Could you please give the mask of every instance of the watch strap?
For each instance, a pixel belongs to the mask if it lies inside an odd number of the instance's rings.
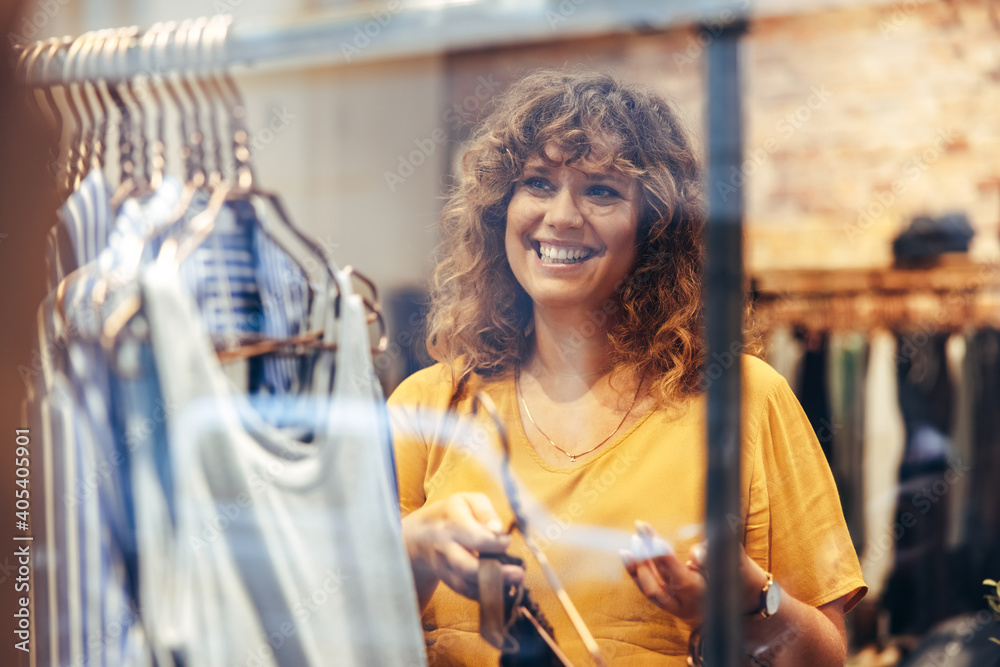
[[[758,607],[746,614],[748,616],[752,616],[759,615],[766,619],[770,616],[767,612],[767,599],[769,591],[774,582],[773,575],[769,572],[767,572],[767,581],[761,589],[759,597],[759,602]]]

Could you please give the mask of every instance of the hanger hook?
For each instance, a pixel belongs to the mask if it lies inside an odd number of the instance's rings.
[[[186,59],[186,44],[194,22],[191,18],[182,21],[173,36],[173,52],[178,63],[177,75],[180,86],[191,105],[190,110],[191,119],[193,123],[188,135],[188,145],[186,149],[188,180],[193,182],[200,188],[206,181],[203,157],[203,137],[197,99],[186,75],[187,64]]]
[[[75,60],[73,75],[77,82],[78,90],[88,123],[87,133],[84,142],[89,160],[82,165],[81,173],[88,173],[91,169],[100,167],[99,157],[102,150],[100,143],[99,129],[103,122],[104,106],[96,92],[96,86],[88,75],[89,57],[103,31],[96,31],[87,33]],[[93,102],[96,95],[98,103]]]
[[[93,90],[93,94],[96,99],[100,109],[101,119],[96,129],[95,148],[96,168],[103,170],[105,162],[105,153],[107,138],[107,131],[110,120],[109,108],[101,91],[101,83],[100,72],[97,66],[98,58],[103,49],[108,38],[112,31],[104,29],[95,33],[83,58],[85,75],[89,80]]]
[[[153,141],[147,143],[150,151],[148,158],[148,162],[151,167],[149,178],[150,188],[157,189],[162,185],[166,160],[164,133],[164,104],[157,87],[156,74],[153,63],[153,47],[163,23],[156,23],[144,33],[141,40],[140,51],[141,63],[144,69],[148,91],[154,100],[153,111],[155,120]]]
[[[205,69],[205,63],[201,56],[201,51],[208,45],[207,30],[211,20],[203,16],[193,20],[185,46],[185,60],[187,64],[185,81],[189,86],[189,92],[198,107],[202,108],[202,101],[196,93],[196,89],[201,91],[205,99],[205,107],[206,115],[204,124],[200,125],[202,137],[202,149],[200,154],[203,169],[208,173],[208,182],[213,188],[219,185],[222,179],[221,164],[216,164],[210,167],[208,158],[216,156],[215,146],[218,140],[216,108],[211,99],[210,94],[206,91],[203,76],[200,70]]]
[[[146,131],[145,124],[146,116],[145,109],[135,91],[133,80],[128,68],[129,59],[128,53],[133,41],[140,32],[139,26],[132,26],[122,29],[122,38],[119,42],[116,54],[119,67],[119,76],[118,91],[125,90],[124,98],[135,108],[135,121],[128,124],[132,133],[130,144],[132,151],[134,181],[148,183],[148,165],[146,161]]]
[[[117,78],[117,72],[114,67],[115,63],[114,56],[123,37],[123,29],[114,29],[110,33],[100,53],[102,69],[107,74],[103,78],[107,94],[112,101],[118,113],[117,131],[118,135],[119,190],[130,183],[132,169],[131,146],[129,142],[131,132],[127,129],[130,122],[130,112],[123,98],[114,83]]]
[[[228,96],[228,105],[230,109],[230,117],[233,130],[233,151],[237,172],[237,187],[244,192],[249,192],[255,190],[255,177],[252,166],[252,159],[249,140],[249,134],[246,123],[246,108],[237,84],[226,67],[221,67],[219,79],[222,83],[219,89],[224,99]],[[232,23],[232,15],[223,15],[224,20],[220,26],[220,48],[224,51],[229,28]]]
[[[222,139],[224,134],[218,112],[222,102],[218,97],[215,91],[214,80],[214,52],[220,36],[219,16],[206,19],[202,32],[200,44],[201,50],[200,60],[202,67],[202,73],[197,80],[209,109],[212,137],[211,148],[215,169],[213,176],[217,182],[225,181],[225,170]]]
[[[60,179],[60,171],[67,170],[67,174],[72,165],[72,137],[69,138],[69,146],[66,164],[61,163],[62,145],[62,136],[65,126],[65,116],[61,111],[52,90],[57,85],[63,85],[58,83],[51,83],[43,87],[44,95],[47,101],[55,111],[58,119],[59,139],[59,147],[55,155],[54,168],[60,186],[66,191],[70,185],[68,181],[64,182]],[[49,68],[55,59],[55,55],[59,49],[72,43],[73,39],[69,37],[53,38],[42,56],[42,77],[48,81],[59,81],[49,74]]]
[[[33,84],[35,70],[42,52],[49,48],[54,41],[58,43],[58,37],[54,40],[42,41],[24,49],[21,55],[24,63],[24,84],[34,104],[44,113],[43,106],[35,94],[35,89],[40,87],[47,90],[47,86],[37,86]],[[43,95],[57,132],[57,139],[61,141],[63,119],[60,111],[51,95]],[[55,161],[58,156],[58,141],[53,144],[54,155],[49,156]]]
[[[77,189],[82,179],[82,173],[87,162],[88,148],[86,144],[86,138],[84,118],[79,111],[84,105],[79,96],[79,84],[74,77],[74,71],[78,63],[78,55],[87,37],[85,33],[72,41],[67,51],[63,62],[62,73],[64,95],[68,103],[69,109],[76,125],[74,133],[70,140],[71,159],[68,166],[67,175],[70,191]]]
[[[174,32],[177,28],[177,23],[172,21],[160,24],[153,53],[157,71],[160,81],[176,108],[178,113],[181,135],[183,144],[182,155],[186,161],[188,152],[188,139],[189,135],[186,110],[176,88],[170,79],[169,72],[165,65],[167,61],[166,52]],[[190,182],[190,173],[185,173],[186,178]]]

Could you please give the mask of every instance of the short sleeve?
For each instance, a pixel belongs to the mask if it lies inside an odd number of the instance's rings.
[[[439,405],[444,395],[445,406],[450,395],[450,374],[443,365],[439,364],[418,372],[403,381],[387,400],[390,426],[396,463],[401,515],[405,516],[426,503],[425,484],[428,466],[428,453],[436,431],[434,425],[443,411]]]
[[[753,452],[751,466],[745,542],[748,554],[769,571],[787,592],[800,601],[816,607],[850,594],[844,611],[853,607],[867,592],[860,566],[843,514],[839,496],[831,471],[807,416],[786,381],[775,373],[771,378],[761,413],[755,425],[757,432],[748,434]]]

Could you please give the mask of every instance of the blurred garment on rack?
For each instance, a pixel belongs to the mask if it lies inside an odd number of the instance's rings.
[[[801,392],[801,380],[803,359],[805,352],[801,340],[794,335],[793,327],[786,324],[780,324],[771,329],[766,346],[766,359],[769,364],[784,377],[793,391],[798,396]]]
[[[972,548],[973,565],[978,573],[990,569],[989,577],[996,578],[995,570],[1000,569],[1000,472],[1000,374],[1000,332],[993,329],[982,329],[972,337],[968,354],[972,357],[968,368],[977,371],[972,381],[976,394],[973,449],[971,465],[971,495],[976,501],[970,508],[969,542]]]
[[[892,568],[895,551],[894,547],[900,528],[894,524],[899,484],[899,473],[905,446],[905,427],[900,409],[896,371],[896,338],[889,331],[879,329],[873,332],[871,336],[864,401],[864,428],[862,476],[865,546],[861,559],[864,578],[869,587],[869,597],[874,601],[880,597]]]
[[[804,342],[799,401],[808,417],[828,462],[831,462],[832,437],[835,426],[832,420],[829,392],[828,370],[828,337],[826,333],[797,331],[795,335],[803,337]]]
[[[945,548],[949,505],[952,501],[948,480],[951,449],[949,434],[951,424],[952,390],[945,361],[945,346],[949,335],[914,327],[897,335],[900,407],[906,428],[906,446],[901,470],[896,522],[908,527],[898,538],[894,569],[886,588],[885,605],[890,612],[892,633],[921,634],[949,614],[948,575]]]
[[[425,664],[414,584],[398,527],[399,520],[387,438],[381,392],[371,363],[364,308],[359,297],[351,294],[350,280],[341,272],[326,296],[324,340],[337,342],[337,350],[320,356],[315,374],[316,390],[308,404],[314,436],[310,443],[300,443],[264,421],[242,394],[234,392],[202,331],[197,330],[194,306],[170,271],[153,265],[140,278],[166,403],[177,407],[168,415],[169,449],[174,469],[186,471],[176,478],[178,518],[176,536],[155,536],[146,559],[167,558],[151,570],[169,575],[144,583],[143,589],[158,592],[147,601],[157,608],[155,619],[169,628],[162,636],[175,638],[185,665],[256,664],[323,665],[335,655],[337,665],[386,665]],[[339,289],[340,317],[333,312]],[[138,490],[143,496],[155,488],[151,485]]]
[[[159,189],[144,197],[125,199],[111,224],[104,181],[95,169],[63,205],[63,216],[50,233],[49,281],[54,286],[76,269],[88,267],[66,283],[66,328],[56,314],[53,293],[38,311],[43,374],[34,391],[31,410],[45,434],[41,461],[46,466],[44,517],[39,573],[45,596],[37,605],[45,635],[41,657],[58,656],[58,664],[142,664],[149,659],[146,632],[140,623],[139,558],[133,492],[133,458],[149,456],[166,499],[161,530],[174,523],[173,476],[166,443],[166,416],[171,408],[163,400],[150,346],[131,336],[113,352],[114,371],[99,343],[101,318],[118,304],[134,269],[129,268],[141,254],[140,265],[154,260],[161,241],[154,234],[172,222],[184,189],[178,180],[168,175]],[[303,331],[309,303],[304,274],[269,238],[257,233],[257,212],[234,203],[221,211],[208,244],[183,262],[179,274],[201,308],[195,324],[210,333],[222,334],[261,330],[278,338]],[[275,358],[251,359],[268,394],[286,393],[298,389],[299,359]],[[196,194],[180,222],[188,221],[207,206],[207,195]],[[109,280],[107,303],[92,303],[93,290],[100,280]],[[266,316],[257,283],[259,274],[271,305]],[[109,627],[120,629],[114,640],[105,637]],[[132,656],[132,662],[120,662],[121,656]],[[272,410],[275,419],[284,413]]]
[[[72,192],[60,208],[58,222],[48,231],[46,257],[49,280],[48,289],[52,290],[69,273],[95,259],[107,245],[113,226],[114,218],[111,208],[111,193],[103,170],[95,168],[82,180],[79,188]]]
[[[975,365],[979,363],[973,338],[974,333],[970,332],[954,332],[948,339],[946,345],[946,359],[950,381],[954,389],[953,397],[951,438],[953,458],[962,469],[972,466],[974,454],[974,429],[975,413],[978,391],[976,384],[979,379],[980,369]],[[970,513],[973,500],[970,496],[971,475],[963,474],[955,479],[950,490],[951,499],[949,510],[947,545],[950,550],[961,548],[966,542],[968,536]]]
[[[36,537],[37,561],[35,610],[41,630],[38,648],[39,664],[100,664],[101,660],[115,661],[124,655],[142,656],[144,649],[143,632],[138,628],[122,543],[124,505],[119,491],[124,471],[118,463],[115,440],[110,436],[109,411],[113,409],[101,387],[108,379],[93,366],[102,362],[104,356],[59,329],[54,314],[54,295],[50,295],[39,308],[41,364],[27,403],[32,424],[39,426],[41,446],[35,450],[36,464],[43,474],[32,483],[41,494]],[[84,326],[82,322],[71,322],[69,328]]]
[[[830,335],[828,365],[832,426],[830,436],[832,440],[831,466],[837,483],[845,518],[857,552],[862,553],[865,547],[864,504],[863,483],[865,383],[868,358],[868,342],[864,335],[858,332],[834,332]]]

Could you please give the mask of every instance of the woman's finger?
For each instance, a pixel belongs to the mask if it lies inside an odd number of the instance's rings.
[[[498,534],[503,532],[503,524],[499,516],[488,497],[482,493],[463,493],[462,495],[468,503],[474,518],[491,532]]]
[[[623,563],[636,585],[645,596],[667,612],[683,618],[694,618],[700,615],[700,608],[705,586],[703,579],[691,568],[691,560],[686,565],[680,561],[669,543],[664,540],[646,522],[636,521],[637,534],[633,535],[630,550],[621,552]]]
[[[474,600],[478,600],[478,572],[479,560],[461,545],[452,541],[443,547],[440,553],[444,562],[438,573],[442,581],[451,588],[460,594]]]
[[[523,567],[511,564],[505,564],[501,566],[501,571],[505,582],[511,584],[518,584],[524,581],[525,571]]]
[[[660,536],[656,532],[648,523],[641,521],[635,521],[638,534],[641,538],[644,554],[648,558],[663,581],[668,582],[675,582],[675,587],[686,581],[690,574],[688,568],[677,558],[672,546]]]
[[[454,540],[470,550],[477,552],[503,552],[509,545],[510,539],[508,535],[497,534],[477,519],[468,496],[482,494],[461,494],[452,497],[449,501],[449,517],[452,522],[452,531]]]
[[[682,583],[687,583],[693,574],[674,554],[670,554],[650,559],[649,561],[664,581]]]
[[[660,607],[672,613],[676,606],[665,583],[648,560],[637,563],[636,573],[633,579],[643,594]]]

